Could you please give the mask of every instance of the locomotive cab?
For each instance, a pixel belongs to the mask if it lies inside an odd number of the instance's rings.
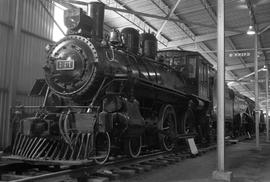
[[[200,97],[206,100],[211,100],[210,95],[210,86],[209,81],[210,83],[209,77],[210,79],[209,70],[211,69],[212,65],[208,62],[199,54],[195,52],[183,51],[174,50],[170,50],[168,51],[160,51],[158,52],[158,56],[163,58],[164,63],[172,67],[177,71],[181,73],[185,78],[187,83],[185,88],[187,93],[190,93]]]

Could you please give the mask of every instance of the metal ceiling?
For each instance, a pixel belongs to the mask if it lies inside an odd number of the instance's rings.
[[[138,29],[141,31],[150,31],[161,34],[158,36],[159,44],[159,49],[181,49],[194,51],[198,51],[216,67],[217,56],[216,51],[216,44],[217,4],[216,0],[97,0],[106,4],[105,21],[106,27],[113,27],[121,29],[130,26]],[[254,99],[254,62],[254,36],[248,36],[246,33],[249,25],[254,25],[260,33],[258,39],[259,55],[259,69],[270,63],[270,0],[225,0],[225,47],[226,51],[225,55],[226,79],[231,87],[250,98]],[[261,105],[263,107],[265,96],[265,72],[260,70],[259,75],[260,85],[259,85]],[[76,5],[90,2],[93,0],[86,0],[82,2],[78,0],[54,0],[60,3],[68,2]],[[238,53],[244,53],[241,57]],[[251,74],[248,78],[244,76]]]

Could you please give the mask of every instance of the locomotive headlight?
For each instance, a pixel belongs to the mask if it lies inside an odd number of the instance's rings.
[[[64,11],[64,20],[65,26],[69,29],[70,29],[74,30],[80,28],[78,27],[80,23],[81,10],[79,9],[69,9]]]
[[[66,27],[71,30],[76,31],[80,30],[81,29],[84,31],[91,32],[91,29],[92,31],[94,25],[94,21],[88,16],[83,11],[82,9],[69,9],[64,11],[64,22]]]

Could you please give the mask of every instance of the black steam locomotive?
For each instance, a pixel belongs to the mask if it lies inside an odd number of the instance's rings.
[[[200,54],[192,52],[175,52],[179,57],[172,56],[173,51],[167,51],[159,52],[157,57],[157,41],[154,35],[150,33],[141,33],[132,28],[125,28],[120,32],[116,30],[112,31],[110,35],[103,38],[104,3],[92,2],[90,6],[90,12],[88,17],[82,10],[66,10],[65,15],[65,23],[68,28],[68,35],[57,43],[46,47],[47,53],[47,61],[44,67],[46,84],[47,88],[43,105],[34,117],[28,117],[21,120],[17,125],[17,133],[13,141],[11,154],[7,158],[28,161],[80,164],[91,161],[101,164],[105,162],[112,153],[123,153],[135,158],[139,156],[143,149],[162,149],[168,151],[174,150],[175,138],[191,134],[196,134],[201,142],[209,142],[209,120],[211,116],[213,105],[213,77],[210,73],[211,66]]]

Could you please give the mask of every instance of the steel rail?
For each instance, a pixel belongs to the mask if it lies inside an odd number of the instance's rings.
[[[74,179],[82,177],[87,177],[94,173],[96,173],[99,169],[111,167],[123,166],[126,164],[143,162],[152,158],[155,158],[160,157],[163,155],[170,154],[171,152],[162,151],[158,151],[158,152],[147,154],[140,156],[137,158],[124,158],[119,160],[107,162],[106,164],[102,165],[90,164],[92,165],[76,167],[55,172],[52,172],[35,176],[31,176],[20,179],[12,180],[12,182],[32,182],[39,181],[37,182],[44,181],[56,181],[60,181]]]

